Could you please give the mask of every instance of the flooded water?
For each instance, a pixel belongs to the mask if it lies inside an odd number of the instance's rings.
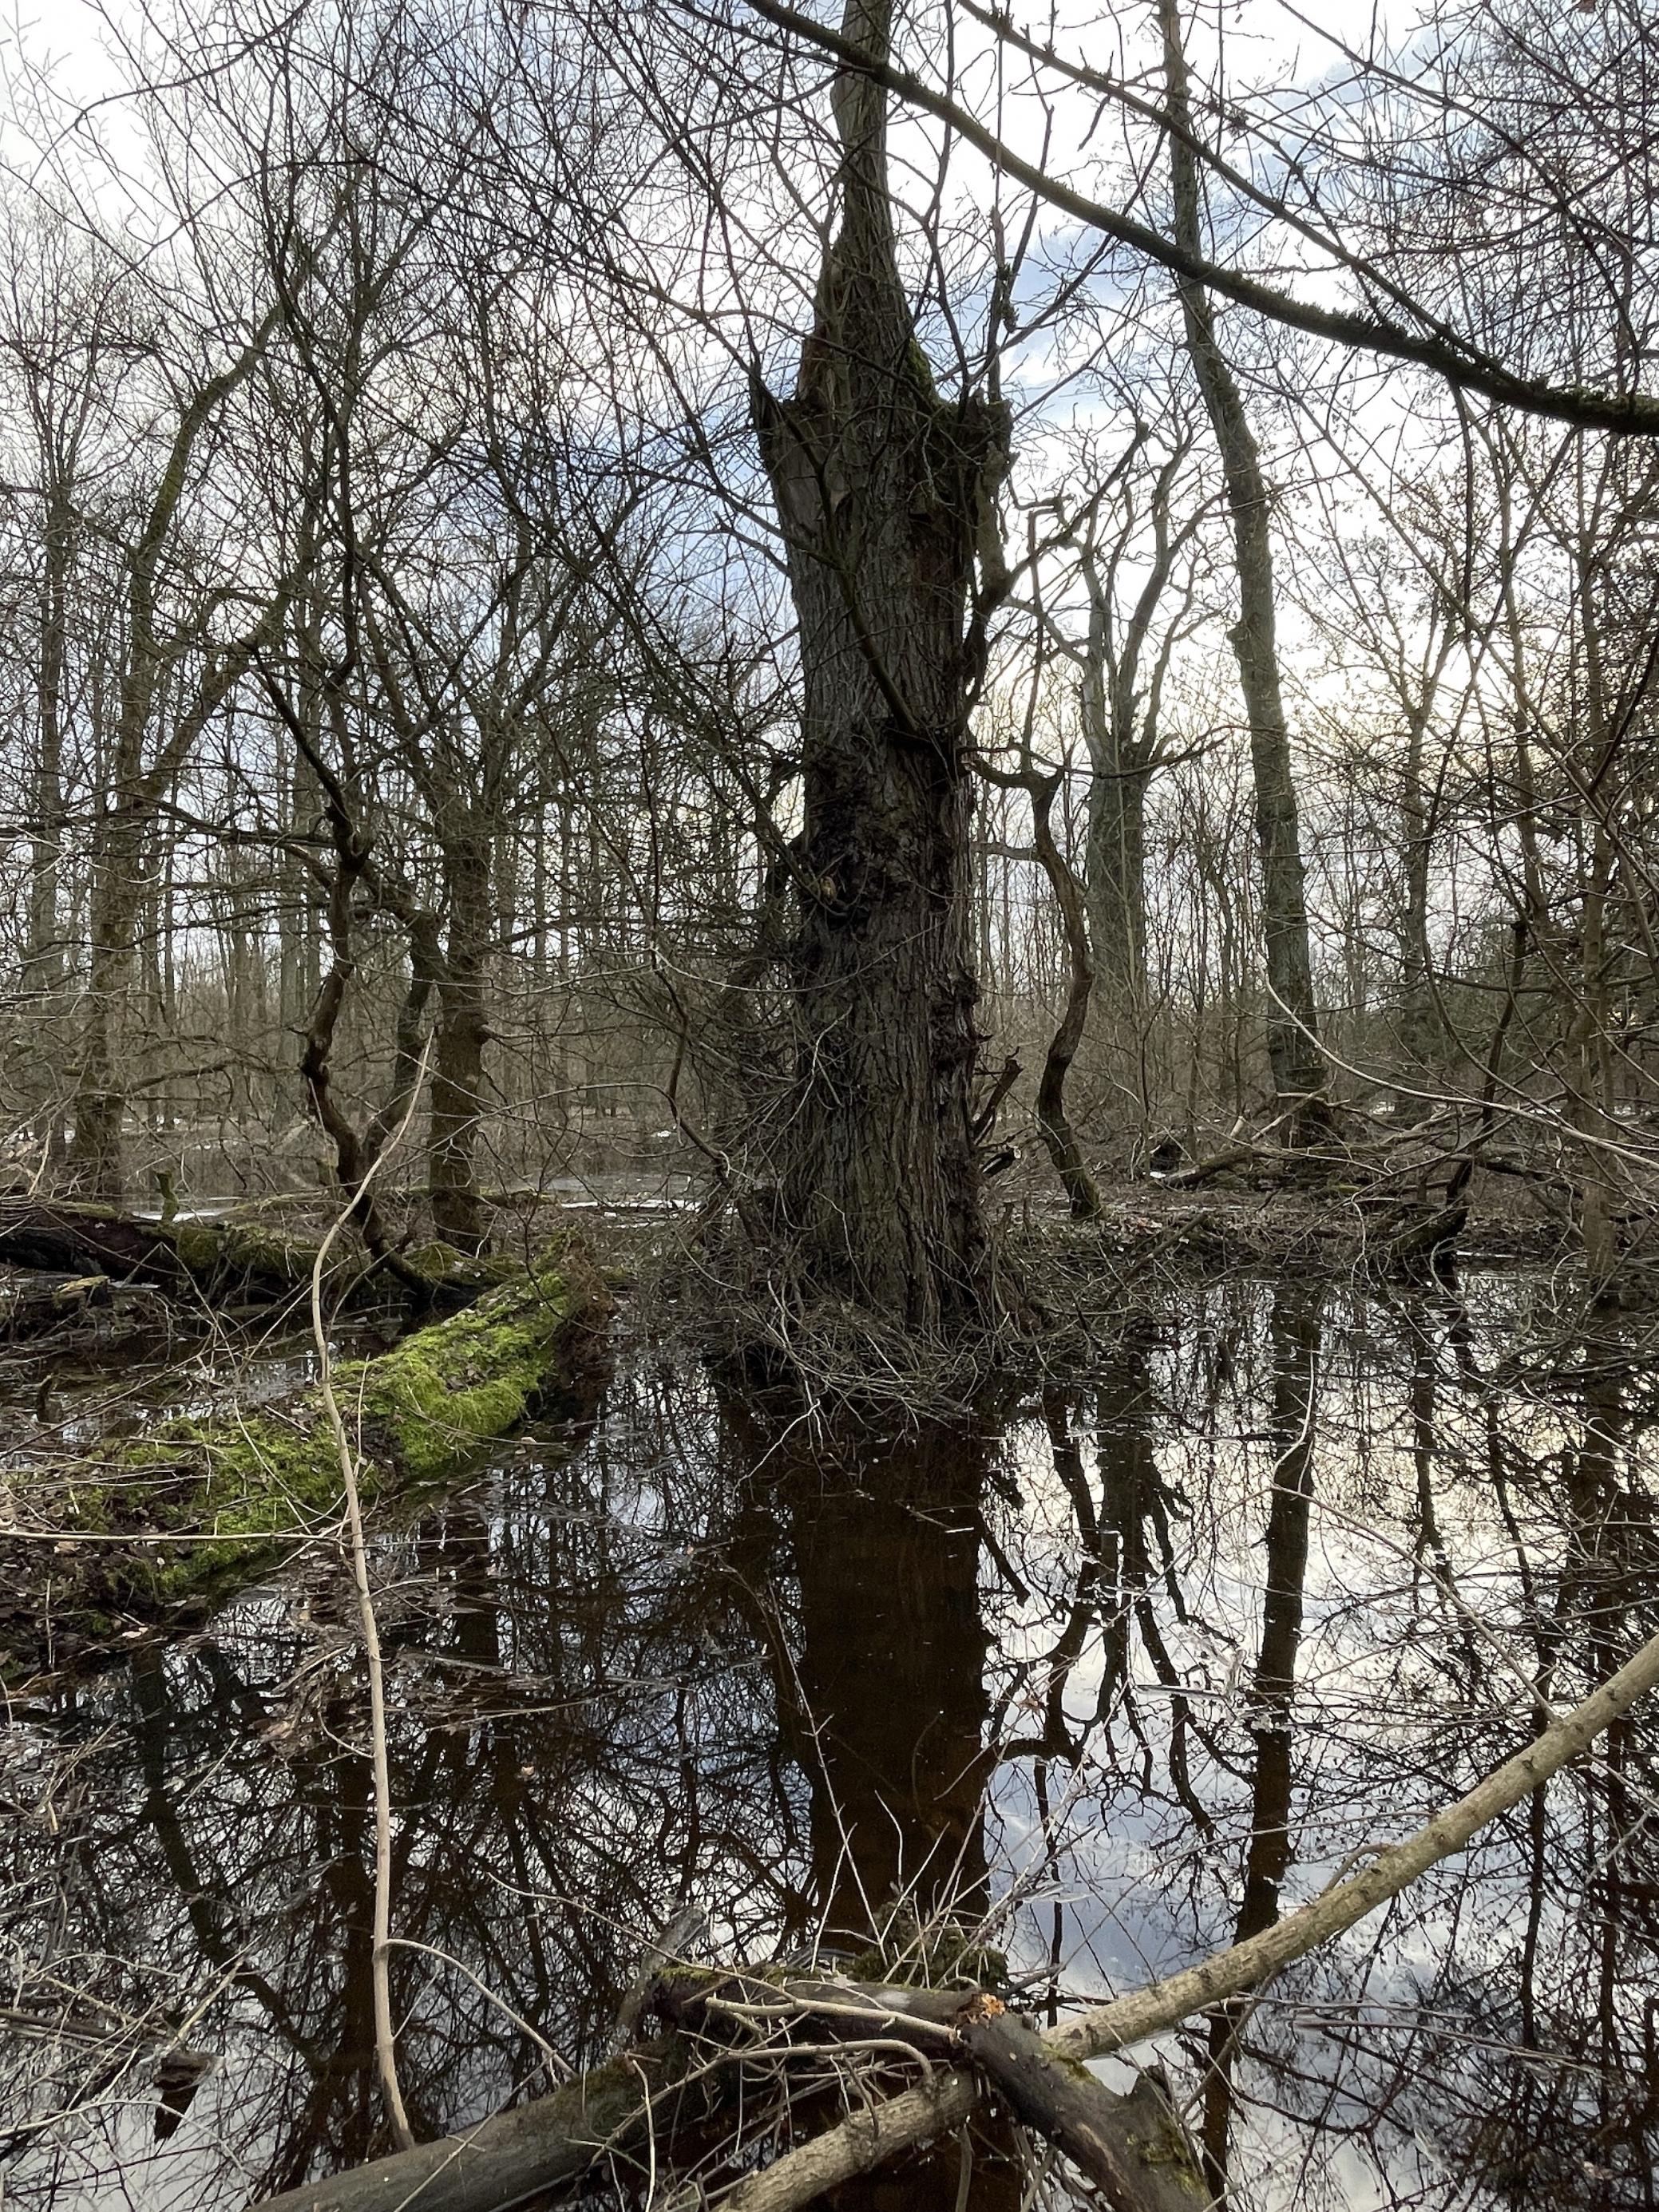
[[[1188,1963],[1313,1896],[1368,1846],[1401,1835],[1470,1784],[1652,1632],[1659,1609],[1651,1431],[1659,1395],[1638,1341],[1528,1359],[1547,1286],[1493,1275],[1451,1297],[1380,1298],[1302,1284],[1226,1284],[1150,1313],[1085,1386],[1014,1394],[978,1430],[855,1440],[739,1401],[700,1370],[635,1346],[591,1425],[522,1440],[481,1480],[376,1545],[396,1813],[393,1984],[404,2094],[418,2135],[459,2127],[604,2053],[643,1944],[689,1899],[708,1911],[713,1956],[758,1960],[950,1921],[1000,1948],[1038,2018]],[[382,2149],[372,2087],[366,1694],[343,1568],[316,1559],[287,1582],[245,1593],[207,1627],[9,1716],[0,1787],[8,1803],[0,2175],[7,2206],[228,2208]],[[1652,2206],[1659,2134],[1659,1714],[1638,1712],[1601,1752],[1243,2010],[1191,2022],[1158,2050],[1219,2184],[1237,2207]],[[156,2087],[157,2051],[173,2040],[200,2057]],[[968,2202],[1019,2202],[988,2172]],[[936,2202],[920,2172],[890,2203]]]

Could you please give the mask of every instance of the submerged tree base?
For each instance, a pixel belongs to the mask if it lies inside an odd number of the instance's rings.
[[[0,1567],[7,1589],[0,1615],[0,1665],[10,1674],[32,1673],[161,1614],[202,1607],[286,1544],[327,1532],[340,1510],[340,1463],[319,1391],[279,1405],[228,1407],[202,1418],[178,1417],[134,1437],[106,1443],[13,1502],[12,1526],[0,1538]],[[333,1372],[334,1392],[361,1456],[363,1498],[449,1480],[466,1470],[482,1447],[514,1431],[556,1389],[573,1388],[595,1367],[594,1343],[611,1308],[607,1291],[583,1253],[568,1244],[459,1314],[415,1333],[381,1356],[340,1363]]]

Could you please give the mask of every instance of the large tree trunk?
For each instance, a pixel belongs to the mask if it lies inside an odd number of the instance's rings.
[[[1178,283],[1188,353],[1221,458],[1233,531],[1240,604],[1239,619],[1231,633],[1250,735],[1268,992],[1267,1042],[1276,1101],[1288,1140],[1304,1139],[1329,1123],[1323,1097],[1326,1079],[1314,990],[1296,790],[1279,668],[1268,495],[1259,452],[1237,383],[1216,335],[1212,307],[1202,284],[1185,278]],[[1201,255],[1201,199],[1177,0],[1159,0],[1170,129],[1169,143],[1176,238],[1184,252]]]
[[[834,90],[842,155],[842,230],[821,270],[815,330],[803,349],[794,397],[781,403],[756,383],[756,423],[787,546],[804,682],[804,823],[796,873],[800,923],[789,960],[798,1021],[794,1094],[780,1121],[780,1191],[804,1282],[927,1327],[965,1315],[978,1303],[984,1241],[970,1113],[976,989],[969,958],[967,710],[975,653],[964,635],[981,525],[1006,455],[1006,414],[994,402],[940,399],[919,348],[896,264],[885,173],[884,96],[865,76],[843,72]],[[846,0],[843,31],[880,59],[889,52],[888,0]]]

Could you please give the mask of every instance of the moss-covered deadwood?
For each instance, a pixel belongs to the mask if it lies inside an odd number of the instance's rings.
[[[340,1464],[319,1392],[307,1391],[284,1403],[229,1407],[204,1417],[176,1417],[132,1437],[106,1443],[76,1465],[49,1471],[12,1501],[12,1526],[0,1540],[6,1595],[0,1609],[0,1650],[15,1666],[35,1667],[125,1622],[201,1602],[268,1559],[283,1542],[329,1530],[341,1507]],[[566,1249],[459,1315],[413,1334],[386,1354],[336,1364],[334,1391],[357,1436],[363,1498],[446,1480],[466,1471],[482,1448],[514,1431],[557,1389],[572,1387],[594,1366],[593,1344],[610,1304],[603,1285],[579,1254]]]
[[[319,1240],[244,1214],[209,1220],[151,1220],[112,1206],[21,1198],[0,1200],[0,1260],[13,1266],[148,1282],[171,1292],[215,1302],[241,1297],[276,1301],[307,1295]],[[506,1258],[462,1255],[437,1242],[404,1252],[398,1281],[375,1268],[350,1240],[339,1239],[330,1255],[327,1286],[331,1303],[395,1304],[407,1297],[407,1275],[417,1275],[434,1311],[457,1311],[519,1272],[516,1263]]]

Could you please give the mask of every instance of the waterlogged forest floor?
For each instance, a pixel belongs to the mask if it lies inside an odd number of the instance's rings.
[[[1659,1599],[1652,1495],[1659,1382],[1638,1316],[1565,1330],[1562,1285],[1547,1268],[1471,1268],[1459,1289],[1382,1286],[1309,1269],[1155,1285],[1083,1376],[1007,1389],[975,1421],[877,1438],[736,1395],[704,1365],[624,1319],[617,1377],[591,1418],[532,1429],[458,1489],[383,1523],[374,1540],[396,1807],[393,1984],[404,2094],[419,2135],[456,2129],[605,2055],[643,1947],[688,1899],[703,1907],[719,1960],[816,1960],[889,1927],[948,1925],[1005,1953],[1016,1990],[1039,2021],[1188,1961],[1316,1894],[1343,1866],[1453,1798],[1652,1632]],[[0,2163],[8,2206],[218,2211],[386,2149],[372,2087],[366,1686],[347,1571],[318,1546],[198,1622],[11,1703],[2,1737]],[[1596,1754],[1255,2002],[1231,2049],[1204,2019],[1162,2039],[1157,2052],[1239,2208],[1638,2206],[1656,2189],[1659,1717],[1638,1709]],[[906,2205],[956,2207],[957,2176],[946,2160],[902,2178]],[[645,2201],[644,2179],[614,2168],[607,2201]],[[987,2168],[968,2201],[1000,2207],[1008,2185]],[[1038,2201],[1073,2202],[1051,2174]]]

